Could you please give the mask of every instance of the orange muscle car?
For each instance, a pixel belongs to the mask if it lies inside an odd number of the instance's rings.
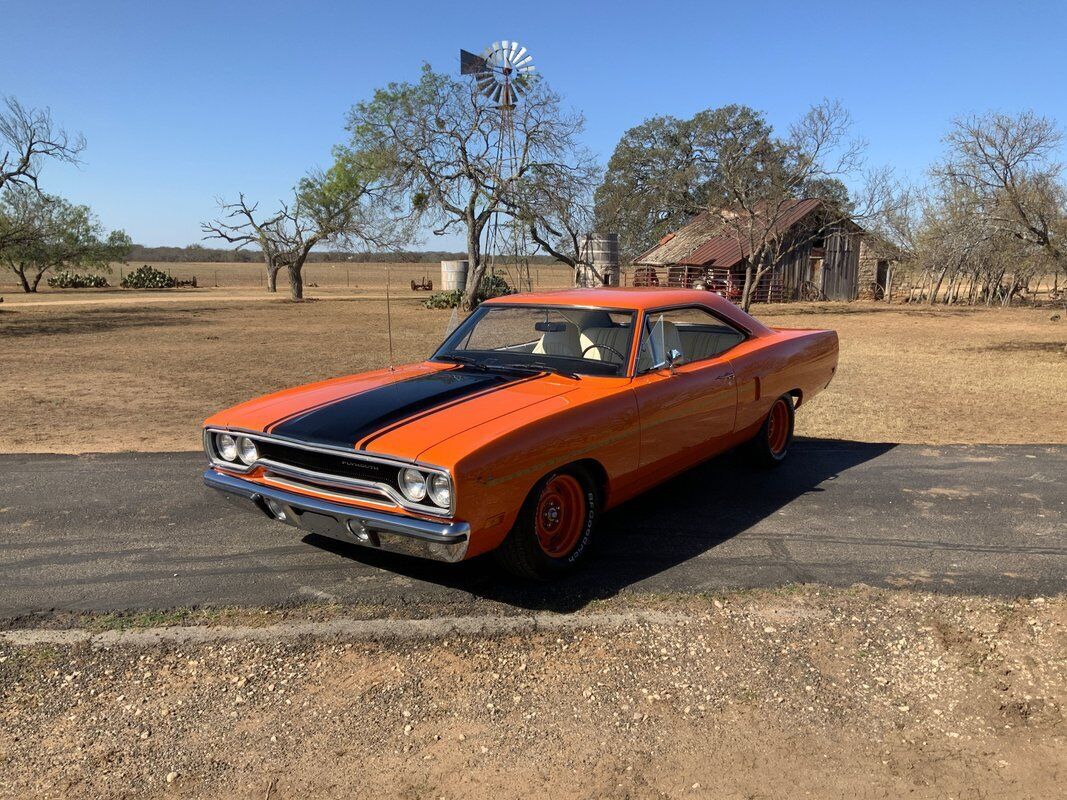
[[[771,329],[717,295],[698,290],[601,288],[513,295],[487,301],[468,317],[426,362],[329,380],[268,395],[218,413],[205,421],[204,444],[211,464],[203,476],[207,485],[271,518],[315,533],[374,548],[454,562],[494,550],[511,571],[532,578],[551,578],[574,566],[586,554],[599,513],[714,455],[742,443],[759,462],[772,466],[786,458],[792,438],[794,410],[828,385],[838,365],[838,340],[834,331]]]

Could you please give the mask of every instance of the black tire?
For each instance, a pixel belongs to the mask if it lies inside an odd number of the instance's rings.
[[[559,578],[576,568],[587,555],[599,513],[600,496],[595,483],[584,470],[572,467],[548,474],[537,483],[525,501],[513,528],[494,553],[499,563],[508,571],[521,578],[537,581],[549,581]],[[552,555],[546,552],[539,538],[537,520],[539,510],[546,498],[546,492],[559,479],[576,481],[580,488],[584,517],[573,546],[558,555]]]
[[[745,446],[745,453],[753,464],[764,469],[775,468],[785,461],[788,456],[793,439],[795,416],[792,395],[783,395],[776,400],[756,435]],[[784,424],[784,437],[781,429]]]

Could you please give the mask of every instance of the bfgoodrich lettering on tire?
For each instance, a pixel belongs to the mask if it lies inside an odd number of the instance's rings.
[[[595,485],[586,472],[578,468],[568,468],[548,474],[534,487],[523,506],[513,528],[496,552],[497,558],[506,569],[520,577],[536,580],[551,580],[573,569],[586,555],[599,510],[599,496]]]

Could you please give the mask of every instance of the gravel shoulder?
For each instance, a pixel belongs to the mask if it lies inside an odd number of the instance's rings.
[[[0,797],[187,798],[404,797],[487,798],[510,797],[870,797],[1054,797],[1067,767],[1067,596],[1008,600],[890,590],[806,588],[648,599],[638,608],[623,605],[556,618],[558,625],[446,625],[411,635],[367,634],[368,621],[343,631],[344,620],[313,617],[336,626],[292,632],[301,620],[290,614],[273,635],[191,638],[170,633],[153,642],[150,628],[69,643],[0,641]]]

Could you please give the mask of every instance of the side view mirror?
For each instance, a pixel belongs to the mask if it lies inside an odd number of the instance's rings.
[[[675,365],[682,360],[683,356],[682,352],[673,348],[667,352],[665,360],[653,366],[655,370],[666,368],[670,369],[672,375]]]

